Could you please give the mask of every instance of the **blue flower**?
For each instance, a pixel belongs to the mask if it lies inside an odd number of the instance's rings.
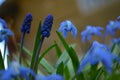
[[[29,74],[30,74],[34,77],[35,77],[35,73],[30,69],[26,67],[24,67],[17,62],[15,61],[13,61],[7,70],[3,70],[1,72],[0,70],[1,80],[12,80],[14,78],[18,78],[16,77],[21,76],[25,78],[25,80],[29,80]]]
[[[88,25],[85,30],[81,32],[82,40],[82,42],[85,42],[87,39],[89,42],[93,34],[94,35],[102,36],[102,33],[99,31],[103,30],[103,28],[98,26],[95,27],[91,26]]]
[[[1,43],[4,39],[7,43],[8,41],[8,36],[12,36],[13,34],[13,32],[8,28],[0,30],[0,41]]]
[[[36,75],[36,76],[35,80],[64,80],[64,79],[61,75],[55,74],[51,74],[53,75],[44,76],[40,75]]]
[[[31,25],[32,19],[33,21],[32,14],[28,13],[25,18],[23,23],[21,27],[21,32],[24,32],[29,33],[30,31]]]
[[[116,39],[112,39],[112,42],[113,44],[116,43],[119,45],[120,45],[120,38],[114,38]]]
[[[4,19],[0,18],[0,23],[2,24],[3,28],[8,28],[6,21]]]
[[[82,59],[78,69],[78,72],[79,74],[88,63],[92,65],[98,64],[100,61],[106,69],[109,74],[113,73],[112,72],[113,61],[116,60],[116,61],[120,61],[120,59],[118,58],[119,57],[111,53],[109,48],[104,44],[100,44],[99,42],[95,41],[94,41],[91,47],[84,58]]]
[[[116,20],[114,21],[110,21],[108,25],[107,23],[106,30],[106,36],[109,32],[110,34],[110,35],[114,36],[115,31],[119,29],[120,29],[120,22]]]
[[[49,37],[50,36],[50,32],[52,27],[53,21],[53,16],[50,14],[48,14],[44,21],[44,22],[41,29],[41,33],[43,37]]]
[[[77,34],[77,30],[75,26],[73,25],[71,21],[67,20],[66,20],[62,22],[61,22],[60,26],[58,30],[58,32],[62,32],[64,38],[66,38],[68,34],[68,32],[71,32],[73,37],[75,38]]]

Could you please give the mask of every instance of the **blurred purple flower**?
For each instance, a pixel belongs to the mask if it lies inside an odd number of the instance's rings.
[[[94,41],[91,47],[84,58],[82,59],[78,69],[78,73],[82,72],[83,68],[85,68],[85,66],[89,63],[92,65],[98,64],[100,61],[106,69],[109,74],[113,73],[112,72],[113,61],[115,60],[119,62],[120,60],[120,58],[117,56],[111,53],[109,48],[104,44],[100,44],[99,42],[95,41]]]
[[[36,75],[36,79],[34,80],[64,80],[64,79],[61,75],[55,74],[51,74],[53,75],[44,76],[40,75]]]
[[[44,21],[44,22],[41,29],[41,33],[43,37],[49,37],[50,36],[50,32],[52,27],[53,21],[53,16],[50,14],[48,14]]]
[[[0,70],[1,80],[12,80],[14,78],[18,78],[16,77],[21,76],[25,78],[25,80],[29,80],[29,74],[30,74],[34,77],[35,77],[35,73],[30,69],[26,67],[24,67],[17,62],[15,61],[13,61],[7,70],[3,70],[1,72]]]
[[[32,19],[33,21],[32,14],[30,13],[28,13],[25,18],[23,23],[21,27],[21,32],[24,32],[29,33],[30,31],[31,25]]]
[[[73,37],[75,38],[77,34],[77,30],[75,26],[73,25],[71,21],[67,20],[66,20],[62,22],[61,22],[60,26],[58,30],[58,32],[62,32],[64,38],[66,38],[68,34],[68,32],[71,32]]]
[[[88,25],[85,30],[81,32],[82,40],[83,44],[86,40],[90,41],[91,37],[94,35],[102,36],[101,30],[103,30],[103,28],[98,26],[95,27],[91,26]]]
[[[120,29],[120,22],[116,20],[114,21],[110,21],[108,25],[107,23],[106,30],[106,36],[109,32],[110,34],[110,35],[114,36],[115,31],[119,29]]]

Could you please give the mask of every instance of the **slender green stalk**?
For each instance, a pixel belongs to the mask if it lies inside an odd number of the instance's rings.
[[[19,62],[21,65],[22,61],[22,50],[24,41],[25,33],[24,31],[22,34],[20,47],[20,51]]]
[[[3,59],[5,59],[6,49],[6,47],[7,45],[5,40],[4,49],[4,54]]]
[[[44,39],[45,37],[42,36],[40,42],[39,46],[38,47],[38,48],[34,62],[33,67],[33,71],[37,72],[36,71],[36,69],[38,65],[37,66],[38,62],[38,61],[40,53]]]

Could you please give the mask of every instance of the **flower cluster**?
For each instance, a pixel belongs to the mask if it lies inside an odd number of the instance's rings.
[[[10,64],[7,69],[4,69],[4,59],[1,55],[1,52],[0,55],[0,65],[1,63],[0,70],[0,80],[110,80],[114,79],[119,80],[120,78],[118,75],[120,75],[119,68],[120,70],[120,55],[119,57],[120,49],[120,38],[118,38],[114,37],[115,33],[115,31],[120,29],[120,15],[117,20],[111,21],[106,25],[106,29],[105,33],[103,33],[105,29],[103,27],[99,26],[95,26],[87,25],[85,31],[84,29],[81,33],[81,39],[83,44],[88,42],[91,40],[92,36],[97,35],[97,36],[106,38],[109,33],[112,37],[111,41],[112,45],[108,45],[102,42],[94,40],[92,41],[91,45],[87,45],[84,47],[89,47],[82,59],[79,59],[79,57],[77,53],[74,48],[75,48],[75,44],[69,45],[65,40],[65,39],[68,35],[69,31],[72,35],[74,39],[77,35],[78,31],[76,27],[70,20],[66,20],[60,23],[60,26],[56,32],[58,37],[65,49],[65,51],[62,51],[59,45],[56,41],[42,53],[41,52],[42,45],[45,38],[50,36],[51,29],[53,24],[53,18],[54,18],[52,14],[48,14],[45,19],[43,23],[38,26],[38,29],[36,34],[33,52],[31,52],[24,47],[24,40],[25,34],[30,32],[31,23],[32,19],[32,14],[28,13],[25,18],[23,23],[21,27],[22,36],[20,46],[20,51],[19,56],[15,57],[15,61],[11,60],[7,60],[11,63]],[[8,27],[6,22],[1,17],[0,19],[0,24],[1,22],[0,29],[0,41],[1,43],[4,39],[6,42],[5,42],[7,45],[8,37],[8,36],[13,35],[13,33]],[[55,48],[57,56],[57,60],[55,64],[51,65],[50,63],[45,57],[52,48]],[[27,58],[22,58],[23,51],[25,52],[28,57],[31,59]],[[38,67],[41,66],[45,69],[46,73],[44,74],[44,69],[43,72],[42,72],[41,68]],[[85,67],[87,67],[87,70],[85,70]],[[87,66],[89,63],[90,67]],[[6,50],[6,47],[3,49]]]
[[[31,22],[33,20],[32,15],[31,13],[28,13],[25,18],[23,23],[21,27],[21,32],[24,32],[29,33],[30,32]]]
[[[45,19],[45,20],[42,26],[41,33],[43,37],[49,37],[50,36],[50,32],[52,27],[53,21],[53,17],[50,13]]]

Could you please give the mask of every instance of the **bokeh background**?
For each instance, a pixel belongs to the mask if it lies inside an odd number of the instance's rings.
[[[73,22],[73,24],[77,27],[78,31],[78,33],[76,39],[73,39],[71,34],[70,33],[66,39],[66,41],[70,44],[76,43],[76,50],[79,55],[83,54],[83,48],[84,44],[81,41],[81,37],[80,32],[85,29],[86,25],[99,26],[106,27],[106,26],[110,20],[115,20],[120,14],[120,0],[3,0],[4,2],[0,4],[0,17],[4,18],[7,22],[9,26],[11,29],[15,34],[14,38],[10,39],[9,44],[13,46],[9,47],[11,50],[11,52],[14,52],[16,50],[14,46],[15,44],[20,42],[21,35],[20,30],[22,23],[26,14],[30,12],[33,16],[33,20],[31,29],[30,34],[26,35],[25,40],[25,47],[29,49],[31,52],[33,49],[33,45],[36,31],[40,20],[44,20],[44,19],[48,14],[52,14],[54,17],[54,22],[51,33],[51,36],[45,40],[43,44],[42,51],[46,49],[52,44],[54,43],[54,40],[56,40],[62,48],[62,46],[56,34],[56,30],[59,28],[59,24],[63,21],[65,20],[69,20]],[[98,40],[101,38],[95,37],[93,38]],[[55,51],[54,50],[50,52],[54,54]],[[52,60],[55,57],[53,56],[48,55],[48,56],[53,57]],[[118,33],[117,33],[116,36],[120,34]],[[1,2],[3,1],[1,0],[0,0]],[[108,40],[109,39],[105,40],[108,41]]]

